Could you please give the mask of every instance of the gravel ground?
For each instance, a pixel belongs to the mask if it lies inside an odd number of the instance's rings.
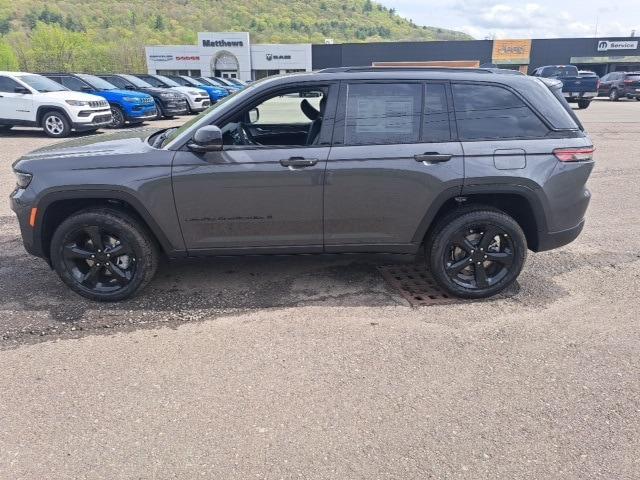
[[[640,336],[638,306],[640,254],[640,102],[597,102],[579,114],[598,148],[596,167],[590,181],[593,197],[584,232],[577,241],[560,250],[530,255],[516,290],[495,300],[414,309],[385,285],[375,270],[379,257],[287,257],[203,260],[164,265],[150,287],[137,299],[112,306],[87,302],[67,291],[45,264],[23,252],[16,220],[4,201],[0,208],[0,479],[318,478],[613,479],[640,479]],[[52,142],[35,130],[20,130],[0,138],[0,191],[8,195],[14,182],[9,166],[20,154]]]

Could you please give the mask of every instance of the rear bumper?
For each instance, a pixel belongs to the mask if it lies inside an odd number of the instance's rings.
[[[589,100],[594,98],[597,96],[597,92],[593,91],[594,92],[563,92],[563,96],[567,99],[589,99]]]
[[[568,244],[575,240],[580,234],[584,227],[585,221],[583,218],[579,224],[571,228],[557,232],[549,232],[545,233],[539,232],[538,237],[538,244],[535,250],[537,252],[551,250]]]

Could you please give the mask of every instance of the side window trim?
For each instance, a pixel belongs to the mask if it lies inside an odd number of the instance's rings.
[[[320,133],[320,139],[318,143],[313,145],[260,145],[256,146],[248,145],[224,145],[225,150],[269,150],[288,148],[329,148],[332,144],[332,139],[339,86],[339,82],[335,81],[327,82],[308,82],[294,83],[289,85],[277,87],[257,94],[232,110],[216,121],[216,124],[222,128],[239,114],[256,106],[265,101],[278,95],[294,90],[319,89],[323,88],[327,90],[328,97]],[[188,140],[179,148],[184,149],[189,140]]]
[[[422,102],[422,109],[419,142],[421,143],[444,143],[452,141],[458,141],[458,135],[457,124],[455,118],[455,112],[451,87],[451,82],[448,80],[426,80],[423,85]],[[428,112],[427,112],[426,108],[427,92],[430,84],[433,85],[444,85],[446,107],[446,111],[441,113],[447,114],[449,127],[450,136],[448,140],[436,141],[430,141],[425,139],[424,132],[424,128]]]
[[[469,85],[492,86],[504,89],[514,94],[523,104],[527,106],[546,127],[551,132],[561,131],[554,128],[540,112],[518,92],[514,89],[507,85],[493,82],[469,80],[457,80],[450,83],[453,103],[453,112],[456,122],[456,131],[459,132],[457,113],[455,106],[455,99],[453,95],[453,87],[456,85]],[[470,142],[498,140],[539,139],[542,137],[521,137],[497,138],[499,137],[476,139],[463,139],[460,134],[458,133],[457,137],[459,141]]]

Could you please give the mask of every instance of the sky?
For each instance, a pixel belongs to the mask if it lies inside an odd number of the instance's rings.
[[[640,36],[640,1],[635,0],[614,5],[613,2],[599,4],[592,0],[539,0],[535,2],[525,3],[514,0],[452,0],[448,2],[433,2],[426,0],[383,0],[379,2],[390,8],[395,8],[398,14],[411,19],[417,24],[451,29],[465,32],[477,39],[492,38],[505,39],[532,38],[581,37],[595,37],[597,24],[597,37],[616,36],[629,36],[632,30],[636,30],[636,36]]]

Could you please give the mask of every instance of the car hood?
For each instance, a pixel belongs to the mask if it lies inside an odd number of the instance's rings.
[[[38,94],[46,97],[62,101],[68,100],[87,101],[100,101],[104,100],[102,97],[95,95],[82,92],[78,92],[70,90],[66,90],[64,91],[49,92],[45,92]]]
[[[144,128],[142,129],[133,129],[121,132],[102,134],[96,134],[89,136],[77,138],[47,146],[33,151],[23,156],[14,164],[14,168],[28,172],[40,162],[47,162],[57,158],[85,157],[88,162],[90,157],[99,157],[118,154],[118,155],[137,154],[148,151],[153,148],[145,141],[151,135],[161,129]]]
[[[196,87],[176,86],[178,87],[171,87],[171,89],[175,90],[188,95],[190,91],[198,91],[202,94],[200,95],[208,96],[208,93],[204,90],[198,87]]]
[[[142,92],[131,90],[123,90],[115,89],[113,90],[104,90],[98,91],[98,94],[106,97],[117,98],[127,97],[138,98],[148,98],[148,94]]]

